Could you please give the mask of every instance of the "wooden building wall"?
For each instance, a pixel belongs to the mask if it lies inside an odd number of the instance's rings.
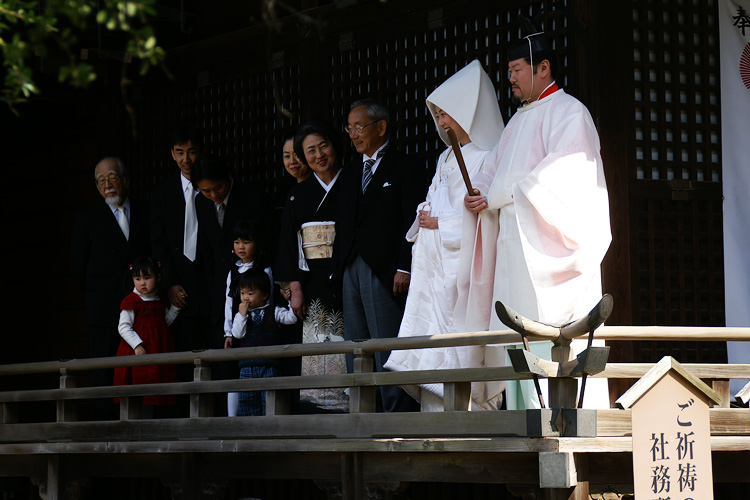
[[[552,36],[564,70],[559,78],[566,90],[587,104],[599,130],[611,202],[613,243],[604,263],[604,289],[615,296],[615,312],[609,324],[724,325],[721,194],[720,115],[717,0],[630,0],[621,2],[549,1],[472,1],[422,0],[381,2],[372,0],[341,8],[334,2],[300,2],[305,18],[285,14],[274,27],[258,24],[228,32],[206,30],[212,36],[171,48],[166,63],[173,80],[158,71],[128,87],[128,102],[133,106],[135,121],[121,106],[118,71],[112,71],[93,92],[48,93],[21,126],[7,125],[8,138],[21,137],[26,148],[11,158],[18,162],[19,184],[35,174],[45,196],[52,198],[65,194],[52,231],[60,246],[57,269],[63,283],[49,314],[40,318],[43,352],[32,353],[21,341],[19,350],[45,359],[86,355],[86,330],[82,296],[66,273],[67,245],[74,212],[98,198],[89,177],[97,158],[114,151],[124,155],[132,172],[134,197],[146,199],[152,187],[175,167],[168,153],[170,131],[180,123],[195,123],[205,128],[210,151],[226,157],[240,178],[262,185],[280,199],[287,187],[279,153],[282,133],[312,116],[328,119],[341,129],[350,101],[365,94],[381,98],[392,111],[392,140],[431,169],[442,147],[424,104],[425,97],[447,77],[477,57],[495,82],[505,121],[513,115],[502,48],[519,35],[517,13],[537,14],[542,8],[545,30]],[[17,259],[25,262],[23,296],[34,296],[47,275],[34,264],[47,258],[43,249],[27,242],[49,223],[49,207],[22,210],[10,233],[19,237]],[[647,361],[671,352],[681,361],[724,361],[724,345],[637,342],[616,346],[612,357]],[[216,18],[216,6],[186,2],[197,14],[190,19]],[[24,192],[12,193],[5,203],[21,202]],[[21,300],[25,317],[38,310]]]

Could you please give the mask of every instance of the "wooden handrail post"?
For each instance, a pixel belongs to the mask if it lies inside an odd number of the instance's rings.
[[[718,406],[725,408],[730,408],[732,396],[730,388],[730,379],[713,379],[711,382],[711,388],[715,391],[722,397],[722,403]]]
[[[16,403],[3,402],[0,406],[0,424],[5,424],[18,423],[19,417],[18,407]]]
[[[548,399],[550,408],[576,408],[577,404],[577,397],[578,383],[576,378],[572,377],[550,377],[548,380]],[[554,362],[565,362],[574,358],[575,356],[570,344],[570,340],[563,339],[554,344],[551,350],[551,360]]]
[[[143,397],[139,396],[133,397],[124,397],[120,398],[119,407],[119,416],[120,420],[138,420],[143,418]]]
[[[350,388],[350,413],[373,413],[376,409],[376,387],[363,387],[355,386]],[[372,353],[368,352],[361,348],[355,348],[353,354],[354,354],[353,367],[354,373],[372,373],[374,369],[374,361]]]
[[[70,422],[77,421],[78,417],[76,401],[70,400],[58,400],[56,403],[56,418],[57,422]],[[72,388],[76,388],[76,377],[68,374],[67,368],[60,368],[60,380],[59,385],[60,389]]]
[[[444,411],[468,411],[471,404],[471,382],[455,382],[451,383],[444,383]]]
[[[196,418],[209,417],[213,416],[213,404],[214,394],[190,394],[190,418]],[[211,380],[211,366],[200,358],[194,359],[194,382]]]
[[[265,415],[288,415],[291,413],[292,393],[294,391],[284,390],[268,390],[266,393],[266,398]]]

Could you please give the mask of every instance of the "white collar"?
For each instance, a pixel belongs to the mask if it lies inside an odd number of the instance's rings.
[[[188,187],[188,186],[192,185],[191,181],[184,176],[181,171],[180,176],[180,177],[182,189],[184,195],[187,195]],[[195,194],[199,193],[199,189],[193,187],[194,193]]]
[[[314,176],[318,182],[323,188],[326,192],[326,193],[329,192],[335,183],[341,172],[341,169],[339,169],[334,177],[329,184],[325,184],[325,182],[321,180],[317,173],[313,172]]]
[[[158,293],[154,293],[147,295],[141,293],[134,288],[133,291],[135,294],[139,296],[142,300],[147,301],[152,301],[160,299]]]

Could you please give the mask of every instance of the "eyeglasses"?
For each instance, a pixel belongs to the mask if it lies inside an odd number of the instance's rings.
[[[347,134],[351,134],[354,130],[355,131],[359,134],[361,134],[364,129],[380,121],[381,120],[377,120],[365,125],[347,125],[345,128],[344,126],[344,130]]]
[[[102,187],[108,183],[112,185],[118,184],[121,180],[121,176],[117,174],[111,174],[106,177],[101,177],[98,179],[96,181],[97,186]]]

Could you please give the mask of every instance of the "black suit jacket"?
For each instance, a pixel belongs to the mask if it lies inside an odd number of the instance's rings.
[[[233,232],[235,224],[242,220],[253,220],[259,224],[265,235],[264,243],[267,250],[269,247],[270,225],[272,210],[272,202],[264,192],[235,180],[232,186],[225,211],[223,226],[219,226],[214,203],[200,194],[196,200],[196,207],[199,223],[199,243],[206,256],[206,278],[209,283],[211,321],[214,325],[224,320],[224,306],[226,295],[226,280],[230,269],[237,259],[233,253]],[[267,266],[268,260],[258,263]]]
[[[149,255],[150,249],[147,212],[144,206],[131,200],[130,213],[130,239],[126,240],[118,223],[109,207],[103,200],[77,214],[73,230],[71,246],[71,267],[74,276],[84,290],[88,323],[92,325],[112,327],[116,327],[119,320],[120,302],[132,288],[132,282],[128,283],[126,277],[129,266],[137,257]]]
[[[178,172],[153,190],[150,202],[150,226],[153,257],[162,264],[163,284],[165,290],[174,285],[181,285],[188,295],[188,304],[180,313],[182,317],[207,314],[208,308],[207,303],[208,297],[204,266],[205,254],[199,243],[195,261],[191,261],[184,256],[183,238],[185,215],[185,201],[181,180]],[[199,242],[202,228],[199,221]],[[199,194],[195,200],[202,198]]]
[[[339,282],[343,274],[343,270],[358,254],[367,263],[382,283],[390,288],[397,270],[411,271],[411,245],[404,236],[413,222],[416,208],[426,195],[427,187],[423,170],[415,161],[391,147],[381,161],[364,194],[361,189],[363,165],[361,158],[343,168],[340,180],[342,184],[339,199],[339,212],[336,221],[336,234],[333,259],[333,282]]]

